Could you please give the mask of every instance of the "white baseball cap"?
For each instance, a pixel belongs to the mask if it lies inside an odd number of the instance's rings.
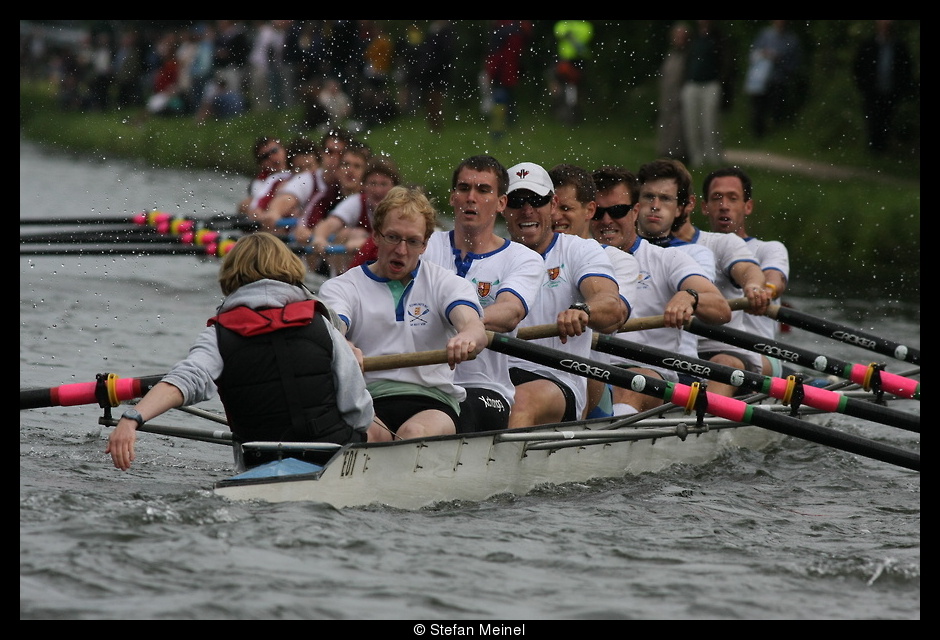
[[[537,164],[529,162],[524,162],[513,166],[508,170],[509,176],[509,180],[508,193],[521,189],[526,189],[531,191],[540,196],[545,196],[552,192],[554,188],[552,181],[547,171],[541,166]]]

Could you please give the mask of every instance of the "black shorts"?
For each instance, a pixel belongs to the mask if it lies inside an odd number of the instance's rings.
[[[483,388],[465,387],[468,396],[460,405],[460,419],[457,425],[457,433],[471,433],[494,430],[507,429],[509,420],[510,404],[502,394],[490,389]]]
[[[391,431],[396,433],[402,424],[416,414],[426,410],[439,410],[451,417],[456,426],[460,417],[450,406],[430,396],[418,395],[396,395],[378,398],[373,401],[373,405],[376,417],[380,419]]]
[[[576,400],[572,390],[568,386],[548,377],[536,374],[524,369],[513,367],[510,370],[510,378],[514,385],[519,385],[534,380],[547,380],[555,384],[562,393],[565,399],[565,410],[561,421],[566,422],[576,420]]]

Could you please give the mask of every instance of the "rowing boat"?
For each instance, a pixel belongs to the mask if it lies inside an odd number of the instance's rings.
[[[451,501],[481,501],[503,494],[524,495],[540,487],[659,471],[676,464],[702,464],[712,461],[729,448],[740,447],[761,450],[779,442],[784,436],[769,430],[711,417],[699,425],[694,416],[651,418],[637,422],[627,419],[607,418],[510,430],[340,446],[323,467],[288,457],[259,466],[216,483],[213,492],[230,500],[311,501],[326,503],[338,508],[380,505],[411,510]],[[277,443],[257,443],[256,448],[277,448]]]
[[[740,399],[710,394],[700,382],[689,385],[671,383],[586,358],[572,360],[567,353],[490,331],[487,348],[661,398],[665,405],[641,414],[507,430],[359,444],[260,442],[242,443],[242,450],[278,451],[281,459],[246,470],[236,465],[236,474],[215,484],[214,493],[233,500],[292,501],[324,502],[338,508],[378,504],[413,510],[440,502],[485,500],[504,493],[521,495],[547,484],[556,485],[659,471],[673,464],[700,464],[714,460],[731,447],[763,450],[789,435],[918,471],[920,454],[813,423],[811,417],[837,411],[919,433],[919,418],[905,419],[896,410],[866,411],[856,403],[917,402],[920,383],[893,373],[885,388],[871,383],[838,382],[861,390],[825,391],[841,397],[831,402],[804,389],[798,375],[792,377],[782,398],[776,395],[770,378],[759,393]],[[123,380],[112,374],[99,374],[95,383],[74,383],[46,389],[21,389],[21,409],[48,406],[98,403],[105,411],[98,424],[115,426],[109,410],[123,401],[144,395],[162,376]],[[138,430],[232,445],[232,431],[168,427],[147,423]],[[363,363],[366,370],[440,362],[441,352],[431,352],[372,357]],[[293,458],[298,450],[320,451],[328,458],[321,466]],[[192,407],[178,409],[227,424],[224,417]],[[920,375],[919,367],[904,375]]]
[[[761,418],[766,428],[757,427],[757,413],[745,423],[670,404],[630,417],[611,417],[517,429],[342,446],[327,444],[244,443],[243,448],[281,452],[284,457],[215,483],[215,494],[234,500],[258,500],[270,502],[303,501],[323,502],[338,508],[379,504],[404,509],[416,509],[448,501],[481,501],[503,494],[524,495],[539,487],[657,472],[675,464],[696,465],[712,461],[731,448],[745,448],[760,451],[777,444],[788,433],[919,470],[919,456],[808,423],[810,418],[826,412],[803,406],[797,419],[795,407],[756,393],[753,401],[765,403],[757,411],[769,415],[789,411],[773,420]],[[291,451],[299,449],[335,450],[323,466],[290,458]],[[860,398],[872,398],[867,391],[846,391]],[[789,421],[798,424],[792,432]]]

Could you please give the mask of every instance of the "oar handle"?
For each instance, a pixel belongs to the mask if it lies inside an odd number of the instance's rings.
[[[409,353],[363,357],[364,371],[376,371],[418,366],[447,363],[447,351],[443,349]]]
[[[617,332],[637,331],[664,327],[664,315],[630,318]],[[520,327],[517,332],[517,337],[524,340],[538,339],[558,336],[557,324],[544,324],[527,327]],[[732,311],[746,309],[751,305],[746,298],[738,298],[727,300]]]

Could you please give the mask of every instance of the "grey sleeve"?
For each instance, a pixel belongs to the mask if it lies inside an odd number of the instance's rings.
[[[372,422],[374,415],[372,398],[366,388],[366,384],[358,362],[344,335],[324,317],[324,322],[327,326],[333,341],[333,363],[332,368],[337,397],[337,407],[345,422],[356,429],[364,432]]]
[[[217,388],[214,381],[222,373],[223,363],[218,347],[216,330],[214,326],[204,328],[191,347],[188,357],[174,365],[168,374],[163,377],[163,381],[174,385],[182,392],[184,399],[183,405],[187,406],[213,398],[217,393]]]

